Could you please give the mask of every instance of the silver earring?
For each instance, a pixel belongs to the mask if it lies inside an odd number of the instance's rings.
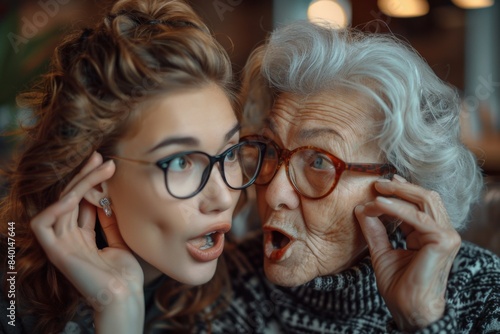
[[[112,208],[111,210],[110,204],[111,204],[108,198],[106,196],[99,201],[99,203],[104,211],[104,212],[107,217],[111,217],[112,213]]]

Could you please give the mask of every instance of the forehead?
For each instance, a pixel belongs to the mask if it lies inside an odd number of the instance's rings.
[[[168,139],[184,139],[184,148],[194,149],[195,148],[209,152],[214,154],[225,139],[225,135],[231,131],[237,123],[237,118],[228,97],[222,89],[215,85],[210,85],[197,89],[180,90],[155,98],[143,106],[141,110],[137,110],[137,115],[131,127],[119,141],[116,150],[121,154],[137,155],[148,152],[154,147]],[[171,146],[179,148],[181,141],[173,141]]]
[[[287,93],[281,93],[276,100],[267,120],[268,126],[273,133],[285,142],[292,140],[296,141],[307,141],[316,137],[337,136],[344,140],[353,140],[353,138],[365,139],[374,133],[378,113],[374,103],[360,93],[352,90],[339,89],[331,91],[326,91],[313,95],[303,96]]]

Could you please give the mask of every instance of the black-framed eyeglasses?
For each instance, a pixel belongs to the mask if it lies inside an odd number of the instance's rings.
[[[310,199],[320,199],[329,195],[335,188],[343,172],[347,170],[351,171],[383,175],[396,173],[396,168],[390,164],[368,163],[347,163],[330,153],[320,148],[312,146],[303,146],[290,150],[281,148],[273,141],[267,137],[259,136],[246,137],[247,140],[256,140],[266,142],[266,147],[261,169],[259,174],[255,182],[256,185],[265,185],[270,183],[284,162],[287,177],[294,188],[300,195]]]
[[[234,190],[241,190],[246,188],[253,184],[260,170],[266,144],[257,140],[243,140],[237,144],[229,148],[219,155],[213,156],[201,151],[188,151],[177,153],[155,162],[144,161],[117,156],[109,156],[109,158],[149,165],[155,165],[164,172],[165,182],[167,190],[171,196],[180,199],[185,199],[190,198],[201,192],[207,183],[211,174],[212,169],[215,163],[219,162],[219,170],[223,180],[228,187]]]

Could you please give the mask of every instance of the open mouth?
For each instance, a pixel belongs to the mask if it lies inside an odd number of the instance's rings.
[[[213,234],[209,234],[205,236],[205,245],[199,248],[202,250],[208,249],[213,247],[215,243],[214,241]]]
[[[291,255],[290,247],[293,243],[294,239],[288,235],[278,230],[272,229],[266,229],[265,234],[264,246],[265,252],[266,257],[271,260],[276,262],[283,261]]]
[[[203,236],[195,239],[190,240],[190,242],[189,242],[192,246],[201,250],[204,250],[212,248],[215,244],[218,237],[217,232],[214,231]]]
[[[277,231],[272,231],[271,234],[271,241],[274,248],[274,249],[278,250],[283,248],[287,246],[290,242],[291,241],[289,237],[282,233]]]
[[[227,231],[214,231],[192,239],[187,242],[187,248],[192,257],[196,260],[200,262],[206,262],[214,260],[218,258],[221,254],[223,250],[224,244],[224,233]]]

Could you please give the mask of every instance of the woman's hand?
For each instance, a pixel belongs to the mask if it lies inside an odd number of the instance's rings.
[[[370,252],[379,290],[392,314],[395,321],[400,330],[413,330],[425,327],[443,316],[445,307],[445,295],[448,277],[453,261],[461,245],[461,238],[449,221],[445,208],[438,194],[407,182],[397,175],[392,181],[380,179],[375,185],[375,189],[383,195],[363,206],[358,206],[355,211]],[[392,248],[385,227],[380,218],[383,214],[402,220],[400,227],[406,238],[407,250]]]
[[[32,219],[31,227],[36,237],[50,260],[67,278],[86,299],[89,304],[94,308],[96,327],[100,332],[141,333],[143,329],[144,313],[143,282],[143,272],[138,262],[126,245],[120,234],[114,217],[107,217],[100,212],[99,217],[109,246],[101,250],[97,249],[94,229],[96,222],[96,207],[84,199],[87,192],[112,176],[115,170],[113,160],[102,164],[102,157],[95,152],[82,170],[66,187],[58,201],[45,209]]]

